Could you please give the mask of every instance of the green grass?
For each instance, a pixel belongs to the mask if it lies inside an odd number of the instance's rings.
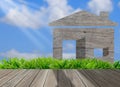
[[[67,60],[63,59],[64,60],[59,60],[51,58],[39,58],[31,59],[27,60],[22,58],[21,59],[17,58],[11,58],[7,60],[5,59],[1,60],[0,63],[0,69],[120,69],[120,61],[116,62],[112,64],[113,63],[106,62],[96,59],[90,59],[88,58],[79,60],[71,59]]]

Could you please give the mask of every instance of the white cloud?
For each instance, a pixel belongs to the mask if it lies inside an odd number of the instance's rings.
[[[112,0],[90,0],[90,2],[88,4],[89,9],[93,12],[97,14],[99,14],[100,11],[105,11],[110,12],[114,9],[113,8]]]
[[[64,51],[63,56],[63,58],[66,59],[75,59],[76,57],[76,53],[72,53],[69,51],[73,50],[72,51],[75,49],[75,45],[71,43],[69,43],[65,44],[65,46],[63,48],[63,53]]]
[[[75,45],[71,43],[67,43],[64,47],[63,51],[64,50],[65,51],[74,50],[75,49]]]
[[[39,13],[34,12],[34,13],[33,15],[31,11],[31,14],[30,11],[24,6],[23,5],[21,13],[17,8],[15,9],[10,9],[8,13],[5,17],[4,19],[3,17],[3,21],[13,25],[15,25],[19,27],[28,28],[36,29],[40,27],[42,25],[42,21],[41,23],[42,18],[41,19],[41,20],[39,20],[37,20],[41,18],[40,17],[38,14]]]
[[[75,59],[76,58],[76,54],[74,53],[64,53],[63,56],[64,59]]]
[[[41,53],[36,51],[32,53],[24,53],[26,52],[22,53],[14,49],[12,49],[6,52],[0,53],[0,56],[4,57],[13,58],[17,57],[18,58],[24,58],[29,59],[41,57],[43,56],[44,57],[52,57],[52,53],[47,53],[49,54],[45,53],[47,54],[41,54]],[[63,56],[64,59],[72,59],[70,58],[74,59],[76,56],[76,54],[75,53],[64,53]]]
[[[51,21],[61,18],[71,13],[72,12],[77,11],[74,9],[69,5],[68,4],[68,0],[45,0],[45,1],[48,5],[47,7],[43,6],[40,6],[39,9],[35,10],[35,9],[29,7],[28,4],[21,4],[16,2],[12,0],[3,0],[5,1],[0,1],[0,7],[6,14],[6,15],[3,19],[3,21],[8,23],[9,24],[15,25],[21,27],[26,28],[37,29],[43,26],[47,26],[47,24]]]
[[[41,57],[42,56],[47,57],[48,56],[52,56],[52,54],[49,54],[43,55],[39,53],[21,53],[14,49],[11,49],[11,50],[4,53],[0,53],[0,56],[12,58],[16,57],[19,58],[26,58],[27,59]]]
[[[73,11],[73,8],[69,5],[68,4],[67,0],[61,0],[63,1],[59,0],[45,0],[48,4],[49,8],[48,6],[48,10],[47,8],[49,15],[50,13],[49,18],[49,20],[53,20],[64,17],[65,16],[69,14]]]

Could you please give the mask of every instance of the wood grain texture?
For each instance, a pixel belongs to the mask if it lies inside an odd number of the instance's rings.
[[[57,84],[56,71],[49,70],[47,77],[45,82],[44,87],[56,87],[57,85]],[[52,84],[51,85],[51,83],[52,83]]]
[[[24,78],[15,86],[18,87],[29,87],[34,79],[35,78],[37,78],[35,76],[37,75],[39,71],[37,70],[28,70],[27,74],[26,74],[25,78]]]
[[[4,84],[5,84],[10,80],[12,79],[20,73],[24,71],[22,70],[13,70],[13,72],[12,72],[0,79],[0,87]]]
[[[9,70],[5,69],[7,70],[0,70],[0,79],[13,71],[14,70]]]
[[[119,84],[120,79],[120,75],[119,77],[120,73],[117,72],[113,70],[79,70],[79,73],[83,74],[94,86],[95,84],[95,87],[120,87],[120,82]]]
[[[80,11],[75,13],[60,19],[54,21],[49,24],[51,26],[114,26],[118,25],[114,22],[110,21],[108,17],[108,12],[106,17],[106,13],[102,13],[102,15],[98,16],[94,14],[90,13],[86,11]]]
[[[120,87],[120,70],[73,70],[40,70],[35,70],[29,69],[31,70],[22,69],[24,70],[0,70],[0,87]]]
[[[76,73],[75,70],[65,70],[65,72],[66,76],[70,79],[72,86],[73,87],[86,87],[82,79],[80,78],[79,77]]]
[[[29,71],[25,70],[21,70],[21,72],[17,75],[11,79],[7,82],[2,85],[4,87],[13,87],[18,83],[19,83],[20,80],[24,78],[24,77],[27,73]]]
[[[67,77],[64,71],[65,70],[58,70],[57,73],[58,84],[57,87],[72,87],[72,85],[69,78]]]
[[[31,87],[44,87],[45,82],[48,74],[48,70],[40,70],[40,71],[30,86]]]
[[[98,86],[94,81],[94,80],[87,75],[84,71],[85,70],[78,70],[80,71],[75,71],[76,73],[83,82],[85,86],[86,87],[97,87]]]
[[[63,50],[62,43],[63,40],[76,40],[76,58],[92,58],[96,57],[94,55],[94,50],[95,48],[99,48],[104,49],[103,52],[104,55],[100,58],[101,60],[106,61],[113,62],[114,60],[114,30],[110,28],[98,28],[100,29],[94,28],[76,28],[78,29],[72,28],[61,28],[63,29],[59,28],[55,28],[53,34],[54,34],[53,41],[53,57],[58,59],[62,59]]]

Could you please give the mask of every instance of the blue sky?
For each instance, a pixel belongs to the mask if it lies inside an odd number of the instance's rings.
[[[120,60],[120,45],[119,47],[120,39],[120,1],[118,0],[70,0],[1,0],[0,3],[0,58],[7,57],[24,57],[29,58],[41,56],[52,56],[53,46],[53,38],[52,31],[53,31],[52,27],[49,27],[48,24],[50,22],[66,16],[70,14],[81,10],[85,10],[98,15],[100,11],[106,11],[110,12],[110,14],[109,18],[113,21],[117,22],[118,24],[119,25],[114,28],[115,32],[115,41],[114,39],[115,47],[115,60]],[[65,41],[63,42],[64,56],[67,57],[74,57],[75,55],[75,41]]]

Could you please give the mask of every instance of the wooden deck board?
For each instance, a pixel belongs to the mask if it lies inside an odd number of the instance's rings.
[[[30,69],[31,70],[22,69],[24,70],[11,70],[7,69],[9,70],[0,70],[0,87],[120,87],[120,70],[37,70],[39,69],[34,70]]]
[[[58,83],[57,87],[72,87],[70,80],[66,75],[64,71],[65,70],[57,70],[57,77]]]
[[[45,82],[47,77],[48,71],[49,70],[40,70],[40,71],[32,83],[31,83],[30,87],[44,87]]]
[[[44,87],[57,87],[57,80],[56,75],[56,71],[49,70],[47,77],[45,82]],[[52,84],[51,85],[51,83],[52,83]]]
[[[0,79],[6,75],[12,72],[14,70],[0,70]]]
[[[114,70],[110,70],[107,72],[111,72],[111,76],[112,75],[114,80],[118,82],[120,82],[120,72],[118,72]]]
[[[95,82],[85,71],[86,70],[77,70],[76,72],[81,80],[82,80],[85,86],[86,87],[97,87],[98,86]],[[79,72],[79,73],[78,74],[78,72]]]
[[[18,87],[29,87],[32,82],[34,78],[37,74],[39,71],[37,70],[28,70],[27,74],[26,74],[25,78],[24,78],[15,86]]]
[[[20,80],[24,78],[25,74],[26,76],[28,71],[26,70],[21,70],[21,72],[17,75],[11,79],[7,82],[2,85],[4,87],[14,87]]]
[[[113,85],[116,87],[120,87],[120,82],[119,84],[120,80],[118,82],[117,82],[115,74],[113,75],[111,71],[108,71],[102,70],[101,73],[98,74],[98,75],[100,78],[99,74],[100,74],[102,78],[107,82],[105,83],[109,83],[110,86],[108,87],[113,87]],[[102,87],[107,87],[103,84],[104,86]],[[118,78],[120,79],[120,77]],[[98,72],[98,71],[97,70],[97,72]]]
[[[2,87],[2,85],[6,83],[17,75],[21,72],[23,71],[17,70],[13,70],[13,72],[12,72],[0,79],[0,87]]]
[[[85,87],[85,86],[81,78],[79,78],[79,77],[75,72],[75,70],[65,70],[65,73],[66,75],[70,80],[72,84],[72,87]]]
[[[104,85],[108,87],[111,87],[110,83],[109,85],[108,83],[103,77],[102,75],[103,73],[102,74],[98,72],[97,74],[97,71],[92,70],[94,71],[88,70],[89,71],[85,70],[82,72],[87,74],[85,75],[87,75],[93,80],[89,80],[96,86],[94,87],[104,87]],[[101,71],[100,70],[100,72],[101,72]]]
[[[87,77],[86,78],[90,81],[91,81],[91,84],[92,82],[95,86],[96,87],[120,87],[120,82],[119,84],[120,80],[120,76],[117,75],[120,74],[115,72],[117,71],[111,70],[79,70],[80,73],[85,74],[83,75]],[[114,71],[114,75],[113,73]]]

